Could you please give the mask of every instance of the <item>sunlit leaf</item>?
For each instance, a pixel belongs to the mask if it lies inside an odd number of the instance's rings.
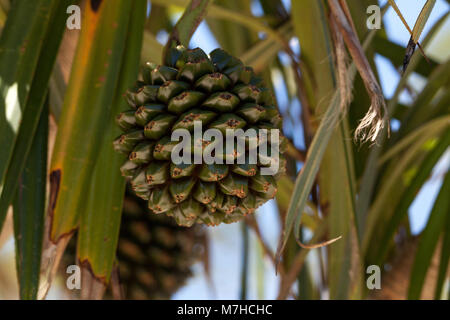
[[[85,6],[83,23],[79,42],[59,124],[58,134],[55,145],[50,173],[51,179],[51,194],[50,213],[52,217],[51,239],[56,242],[59,238],[71,233],[78,226],[79,210],[80,206],[84,203],[96,159],[99,152],[98,146],[103,137],[110,116],[114,90],[117,84],[124,49],[131,2],[127,1],[120,1],[114,5],[104,0],[99,7]],[[111,29],[109,25],[117,25],[116,29]]]
[[[125,185],[125,181],[119,170],[124,161],[123,156],[115,152],[112,146],[112,142],[121,132],[114,122],[115,115],[127,109],[127,104],[124,98],[123,94],[137,78],[139,66],[139,58],[142,45],[146,3],[145,0],[134,0],[131,12],[132,19],[130,21],[125,45],[127,49],[124,55],[119,77],[119,81],[114,98],[104,139],[101,144],[100,154],[96,161],[85,203],[81,208],[81,215],[80,228],[78,234],[78,258],[84,265],[89,267],[92,273],[106,285],[109,282],[115,258],[118,239]]]

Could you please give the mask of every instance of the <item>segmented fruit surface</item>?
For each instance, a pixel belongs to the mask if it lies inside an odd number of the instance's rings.
[[[170,50],[164,65],[147,63],[142,72],[142,78],[127,92],[126,98],[131,110],[120,113],[115,120],[124,133],[114,141],[114,148],[128,157],[121,169],[122,174],[129,180],[136,195],[147,201],[149,209],[155,213],[174,217],[178,225],[191,226],[195,223],[213,225],[238,221],[275,196],[277,191],[276,180],[285,170],[285,160],[282,154],[286,142],[281,134],[278,148],[279,157],[269,155],[257,157],[256,162],[246,157],[245,163],[238,164],[237,160],[243,151],[246,156],[251,148],[258,151],[268,140],[259,135],[262,129],[266,129],[269,137],[273,131],[281,128],[282,121],[271,92],[265,87],[250,67],[245,67],[240,60],[219,49],[212,51],[208,57],[200,48],[189,50],[179,46]],[[256,137],[247,136],[244,151],[236,146],[229,152],[224,141],[222,148],[215,148],[214,156],[221,158],[223,163],[194,163],[194,158],[199,149],[201,153],[216,147],[216,140],[203,138],[200,147],[194,147],[194,140],[190,142],[189,155],[190,160],[179,164],[172,162],[171,155],[179,142],[171,139],[172,132],[177,129],[194,130],[194,121],[202,122],[202,134],[208,129],[216,129],[226,135],[227,131],[255,129]],[[261,168],[272,165],[274,161],[278,161],[279,170],[271,175],[261,174]],[[268,142],[267,149],[272,150]]]
[[[204,230],[199,226],[188,228],[178,226],[173,219],[162,215],[149,214],[145,201],[133,196],[130,191],[124,202],[124,207],[117,253],[117,257],[119,265],[120,279],[126,299],[169,299],[185,282],[192,275],[191,266],[198,261],[204,250],[203,241]]]

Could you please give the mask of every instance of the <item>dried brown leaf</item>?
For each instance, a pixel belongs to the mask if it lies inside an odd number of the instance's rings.
[[[371,99],[371,105],[369,110],[359,124],[355,131],[355,139],[364,143],[370,141],[375,142],[385,125],[389,125],[387,117],[388,115],[384,98],[381,88],[364,53],[364,51],[354,29],[352,27],[352,22],[348,18],[341,6],[338,0],[329,0],[328,2],[333,16],[335,17],[336,23],[359,73],[365,85],[367,91]]]

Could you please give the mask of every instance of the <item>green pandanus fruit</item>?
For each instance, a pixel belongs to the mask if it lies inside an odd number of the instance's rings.
[[[162,215],[149,214],[146,201],[140,199],[128,192],[124,202],[120,234],[117,252],[117,258],[119,267],[120,279],[126,299],[168,299],[179,289],[192,274],[191,266],[200,259],[203,250],[204,230],[199,226],[188,228],[178,226],[173,219]]]
[[[131,110],[120,113],[115,120],[124,133],[114,141],[114,148],[128,157],[121,169],[122,174],[129,180],[136,195],[147,201],[149,209],[154,213],[172,216],[180,226],[191,226],[195,223],[214,225],[236,222],[276,195],[277,190],[276,181],[285,171],[285,160],[283,154],[286,139],[280,134],[276,148],[272,149],[273,143],[269,138],[273,132],[280,132],[282,120],[274,101],[271,91],[264,87],[260,78],[256,77],[251,67],[245,67],[240,60],[219,49],[212,51],[209,56],[199,48],[191,50],[179,46],[170,50],[164,65],[148,64],[143,68],[141,79],[127,92],[126,98]],[[224,134],[253,129],[254,136],[245,136],[244,155],[236,143],[227,149],[225,140],[220,148],[215,144],[216,140],[203,138],[199,148],[192,139],[186,151],[192,155],[191,160],[178,163],[172,161],[172,155],[180,141],[172,139],[172,133],[179,128],[192,133],[199,122],[203,134],[210,128]],[[214,147],[213,156],[224,160],[211,163],[192,161],[196,154],[204,152]],[[268,173],[261,169],[270,166],[278,160],[278,170]],[[256,158],[248,156],[250,150],[258,154]],[[261,152],[263,143],[269,152]]]

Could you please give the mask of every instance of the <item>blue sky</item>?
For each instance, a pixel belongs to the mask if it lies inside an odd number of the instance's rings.
[[[208,229],[211,240],[211,268],[214,291],[210,286],[204,275],[201,265],[195,265],[195,276],[175,295],[173,299],[238,299],[240,287],[241,249],[241,233],[239,224],[233,224]],[[276,297],[278,285],[273,268],[267,259],[261,259],[261,254],[254,236],[251,232],[251,245],[250,268],[252,276],[249,280],[249,297],[254,299],[261,298],[272,299]],[[449,167],[450,157],[448,153],[440,162],[436,168],[433,176],[418,195],[410,210],[410,215],[413,233],[417,233],[421,231],[426,223],[437,192],[442,182],[442,173]],[[263,206],[257,215],[263,235],[268,244],[275,250],[279,234],[280,224],[275,203],[271,201]],[[392,9],[385,14],[383,25],[392,41],[406,47],[410,37],[408,32]],[[382,86],[387,97],[392,96],[395,87],[399,80],[399,74],[387,60],[378,56],[376,62],[379,72]],[[191,46],[200,47],[208,53],[219,46],[205,23],[202,23],[191,41]],[[397,0],[396,2],[408,23],[412,27],[426,0]],[[438,0],[422,36],[428,32],[431,25],[449,10],[449,6],[444,0]],[[288,101],[288,95],[285,87],[275,81],[276,93],[278,103],[281,109],[286,108]],[[293,118],[299,119],[301,107],[298,101],[293,100]],[[255,15],[261,14],[261,7],[255,1],[252,10]],[[295,143],[301,148],[303,136],[295,134]],[[258,287],[257,276],[264,277],[265,288]],[[292,131],[294,124],[287,124],[284,129],[288,132]],[[417,79],[415,86],[418,90],[424,83]],[[402,102],[408,103],[409,99],[406,95],[401,95]],[[283,0],[287,8],[290,8],[290,0]],[[161,33],[160,40],[165,41],[166,35]],[[381,0],[379,4],[384,5],[388,0]],[[446,23],[447,30],[450,24]]]

